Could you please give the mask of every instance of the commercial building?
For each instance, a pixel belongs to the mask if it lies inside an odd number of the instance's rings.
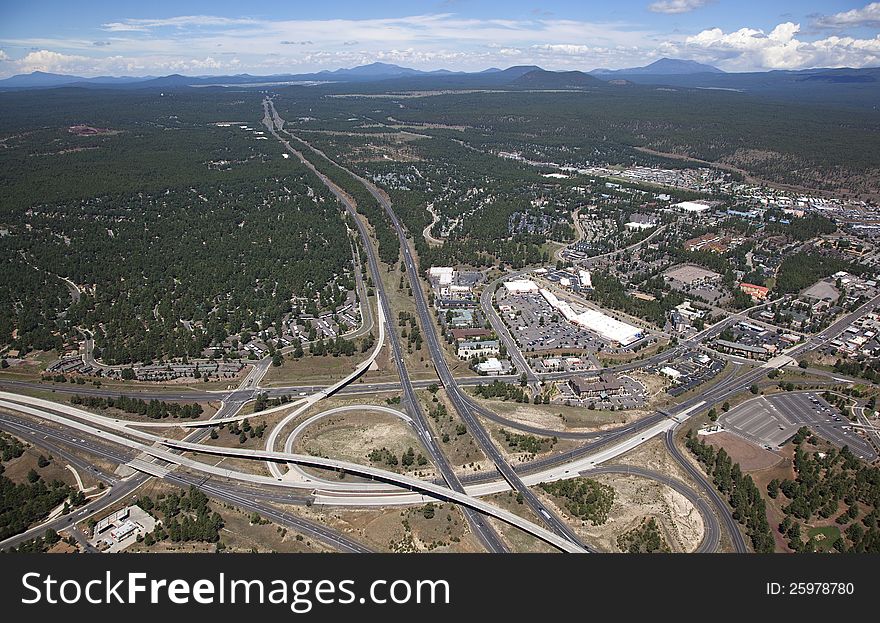
[[[454,340],[458,341],[477,338],[482,338],[491,336],[493,333],[490,329],[478,328],[458,328],[456,329],[452,329],[450,332]]]
[[[681,211],[692,213],[702,213],[711,209],[711,205],[707,202],[703,201],[685,201],[674,204],[672,207]]]
[[[770,350],[766,347],[762,346],[756,346],[719,339],[715,341],[714,345],[723,352],[740,355],[748,358],[759,359],[767,358],[770,354]]]
[[[710,286],[721,281],[721,274],[693,265],[681,265],[665,272],[664,276],[666,280],[676,282],[684,286],[695,287],[699,287]]]
[[[558,311],[570,322],[598,334],[610,342],[625,346],[634,343],[643,337],[643,330],[639,328],[620,321],[597,310],[588,309],[580,313],[575,313],[569,303],[561,300],[547,289],[541,289],[540,292],[549,305]]]
[[[655,227],[658,223],[657,219],[654,215],[641,213],[636,213],[631,215],[628,221],[624,226],[626,229],[633,230],[643,230]]]
[[[491,375],[498,375],[504,373],[504,366],[502,362],[496,358],[493,357],[484,362],[477,364],[477,371],[482,374]]]
[[[468,359],[474,356],[482,357],[489,355],[497,355],[499,352],[499,342],[496,340],[487,340],[483,341],[463,341],[458,344],[457,353],[458,357],[464,359]]]
[[[451,283],[455,272],[455,269],[451,267],[431,267],[429,270],[429,277],[438,279],[440,282]]]
[[[535,293],[539,291],[538,285],[533,281],[527,279],[523,280],[516,280],[504,282],[504,286],[509,294],[520,294]]]
[[[137,531],[137,526],[131,521],[125,521],[122,525],[110,531],[110,536],[117,541],[121,541],[133,533]]]
[[[682,377],[682,373],[674,368],[666,366],[660,369],[660,373],[674,381],[678,381]]]
[[[591,275],[590,271],[581,269],[578,273],[581,287],[581,288],[586,289],[592,289],[592,284]]]
[[[717,234],[712,233],[708,233],[688,240],[683,244],[685,251],[691,252],[701,251],[706,251],[723,254],[728,251],[731,243],[731,238]]]
[[[601,377],[597,378],[585,378],[575,377],[569,380],[569,385],[574,393],[581,399],[590,398],[599,398],[603,399],[609,396],[618,396],[624,394],[626,390],[625,385],[616,377],[605,378]]]

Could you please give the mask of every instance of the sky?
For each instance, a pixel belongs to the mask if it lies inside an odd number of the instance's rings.
[[[712,64],[727,71],[880,66],[880,2],[822,0],[547,0],[459,0],[405,1],[335,0],[313,1],[291,0],[236,1],[98,0],[83,3],[66,0],[0,0],[0,77],[39,71],[87,76],[195,75],[304,73],[383,61],[424,70],[443,69],[471,71],[534,63],[550,70],[614,69],[644,65],[663,57],[689,59]]]

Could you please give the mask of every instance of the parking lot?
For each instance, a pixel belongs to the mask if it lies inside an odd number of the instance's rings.
[[[502,290],[497,295],[497,303],[501,315],[511,329],[511,333],[523,351],[528,352],[548,351],[560,349],[584,349],[592,351],[610,350],[609,346],[598,336],[565,320],[539,293],[529,294],[505,295]]]
[[[776,450],[794,435],[801,426],[807,426],[816,433],[838,447],[848,446],[855,456],[870,461],[877,457],[868,441],[853,429],[848,429],[848,421],[843,418],[837,409],[826,402],[815,392],[798,392],[759,398],[747,401],[721,416],[719,423],[727,430],[735,433],[765,448]]]
[[[722,360],[697,352],[688,352],[680,358],[658,367],[658,373],[661,368],[670,368],[681,374],[675,380],[675,384],[666,390],[669,395],[676,397],[710,380],[723,370],[725,365]]]

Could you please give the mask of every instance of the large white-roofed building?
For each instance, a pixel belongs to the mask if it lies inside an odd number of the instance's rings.
[[[558,311],[570,322],[598,334],[603,338],[611,342],[626,346],[635,342],[643,337],[643,330],[639,328],[618,320],[597,310],[588,309],[577,314],[568,302],[561,300],[554,294],[546,289],[540,289],[541,293],[549,305]]]
[[[526,279],[521,280],[515,280],[504,282],[504,286],[509,294],[516,294],[535,293],[539,291],[539,287],[534,281]]]
[[[694,213],[701,213],[710,210],[711,206],[707,203],[703,201],[684,201],[675,204],[671,207],[685,212]]]

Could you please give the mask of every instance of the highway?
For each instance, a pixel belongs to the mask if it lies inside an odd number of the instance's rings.
[[[352,175],[359,180],[384,209],[396,231],[402,250],[401,256],[413,294],[414,301],[427,346],[439,378],[451,402],[466,426],[481,448],[505,479],[523,498],[541,520],[557,534],[582,548],[589,549],[582,544],[572,529],[542,504],[534,492],[529,489],[506,461],[474,414],[467,400],[448,367],[434,327],[433,320],[423,291],[420,277],[404,230],[386,195],[368,181],[346,169]],[[406,400],[416,406],[416,410],[421,412],[417,397],[405,374],[401,374]],[[399,356],[402,365],[402,354],[395,350],[395,356]],[[455,478],[457,486],[461,488],[461,483]],[[396,331],[388,331],[396,338]],[[299,139],[304,145],[309,144]]]
[[[434,465],[450,488],[460,494],[464,495],[464,488],[450,463],[437,445],[405,365],[399,337],[392,326],[387,332],[391,356],[397,368],[403,393],[402,406],[411,416],[420,439],[428,452]],[[284,122],[277,113],[271,100],[267,98],[264,102],[264,124],[273,136],[284,144],[286,148],[314,172],[343,205],[355,222],[362,240],[375,289],[381,308],[391,311],[376,253],[365,225],[348,195],[329,178],[321,173],[299,152],[291,147],[289,143],[280,137],[277,131],[283,131],[289,136],[311,149],[307,144],[283,129]],[[472,529],[484,546],[492,552],[507,552],[507,548],[495,530],[470,508],[463,508]],[[414,291],[418,290],[414,281]]]
[[[295,494],[287,490],[272,491],[271,487],[252,488],[211,479],[183,472],[170,472],[162,478],[184,488],[195,486],[213,498],[250,512],[256,512],[281,526],[300,533],[341,552],[368,553],[374,550],[321,523],[305,519],[280,510],[271,504],[291,504],[304,505],[312,496]],[[47,449],[82,469],[89,469],[89,465],[66,449],[70,446],[113,463],[125,464],[137,454],[116,446],[110,446],[89,438],[75,439],[53,427],[14,415],[0,413],[0,427],[31,443]],[[57,530],[69,529],[74,521],[83,521],[133,494],[147,475],[141,474],[124,479],[100,472],[100,479],[111,483],[104,496],[67,515],[0,542],[0,549],[13,547],[24,541],[41,535],[48,527]]]
[[[703,406],[708,407],[710,403],[716,403],[733,394],[741,391],[766,374],[767,368],[759,368],[733,375],[723,380],[703,394],[683,402],[676,410],[680,415],[689,410]],[[701,486],[705,494],[722,511],[718,513],[724,522],[737,551],[747,551],[741,535],[725,503],[717,494],[700,470],[695,469],[681,453],[675,445],[671,427],[666,428],[666,442],[672,455],[683,465],[688,472]],[[595,451],[595,446],[607,443],[611,439],[603,439],[560,457],[553,457],[553,464],[565,459],[570,464],[574,463],[574,455],[583,453],[584,448],[594,446],[589,449]],[[632,440],[636,445],[647,437],[643,436]],[[533,469],[536,462],[520,468]],[[846,327],[847,322],[840,322],[838,328]],[[618,431],[616,435],[620,438],[627,437]],[[858,315],[862,310],[858,310],[850,316]],[[610,431],[609,436],[615,435],[615,431]],[[670,415],[662,412],[663,416]]]
[[[0,407],[59,424],[77,433],[98,436],[106,442],[122,445],[161,460],[203,473],[238,480],[248,486],[259,484],[310,490],[311,485],[290,481],[279,481],[273,478],[220,467],[192,459],[168,450],[173,449],[201,454],[261,460],[271,460],[284,463],[294,462],[303,465],[346,472],[406,489],[425,493],[441,500],[454,502],[472,510],[494,517],[527,532],[565,552],[580,553],[585,549],[511,512],[469,495],[435,483],[352,462],[315,456],[265,450],[212,446],[181,440],[165,438],[134,429],[129,423],[40,399],[4,394],[0,397]],[[337,483],[336,487],[342,490],[370,490],[373,484]],[[147,469],[148,473],[164,475],[171,470]]]
[[[700,485],[701,492],[711,500],[717,509],[723,509],[718,514],[725,526],[726,531],[730,537],[733,548],[736,553],[747,553],[749,550],[742,533],[733,517],[728,504],[721,496],[713,484],[709,482],[704,472],[694,466],[688,458],[684,456],[675,440],[675,428],[671,428],[665,433],[664,440],[666,449],[686,472],[690,475],[693,480]]]
[[[0,424],[18,435],[51,444],[74,465],[88,470],[89,465],[63,448],[73,447],[119,463],[128,463],[138,451],[153,457],[151,467],[125,480],[101,473],[112,485],[106,494],[70,514],[12,538],[17,542],[40,534],[48,526],[70,524],[97,513],[134,491],[153,474],[180,484],[195,484],[221,500],[265,515],[343,551],[367,551],[365,547],[316,523],[288,517],[266,505],[265,500],[305,500],[308,496],[288,492],[308,483],[277,480],[283,475],[277,466],[287,463],[340,470],[460,504],[475,535],[489,551],[504,552],[508,548],[483,516],[491,515],[527,531],[567,552],[592,551],[563,520],[546,508],[529,486],[541,482],[616,469],[601,465],[662,434],[667,450],[697,484],[704,499],[680,482],[646,470],[641,475],[665,482],[690,499],[703,514],[707,532],[699,551],[710,551],[720,543],[720,525],[711,518],[718,514],[736,552],[748,552],[748,546],[726,503],[705,475],[687,458],[675,442],[676,431],[691,417],[743,391],[789,359],[825,345],[845,329],[854,318],[880,307],[880,295],[780,356],[756,368],[741,367],[701,393],[690,397],[668,410],[660,410],[636,422],[610,431],[558,431],[514,423],[472,400],[460,387],[486,381],[483,377],[455,378],[446,362],[406,233],[386,194],[366,179],[336,164],[356,178],[382,206],[395,229],[401,248],[401,255],[429,353],[445,391],[468,430],[502,477],[487,473],[458,478],[434,437],[415,389],[431,381],[412,382],[404,361],[404,350],[397,332],[389,326],[387,345],[399,375],[400,382],[349,385],[366,367],[331,386],[276,387],[265,391],[271,395],[306,393],[307,397],[276,409],[295,409],[271,433],[264,451],[202,445],[207,429],[192,431],[183,441],[158,437],[114,420],[55,403],[17,396],[0,402],[0,406],[46,419],[84,434],[79,440],[60,436],[55,428],[16,416],[0,414]],[[424,481],[353,463],[294,454],[289,451],[298,428],[287,438],[284,453],[273,448],[285,425],[321,399],[337,391],[352,394],[401,391],[401,404],[442,478],[442,482]],[[380,332],[384,331],[384,311],[391,311],[376,253],[366,225],[349,196],[279,135],[281,131],[319,156],[333,162],[325,154],[287,131],[270,98],[264,101],[264,124],[271,133],[319,177],[351,215],[361,237],[376,290]],[[535,434],[586,441],[574,450],[513,467],[504,458],[477,416]],[[268,357],[256,363],[235,391],[207,392],[197,390],[128,392],[143,398],[154,397],[166,400],[222,400],[221,407],[211,420],[215,423],[236,418],[243,405],[254,398],[271,361]],[[481,303],[519,370],[526,373],[529,384],[537,392],[541,381],[567,377],[572,373],[535,374],[493,309],[494,282],[484,290]],[[276,479],[216,468],[181,455],[181,451],[267,460]],[[335,483],[321,480],[322,495],[347,496],[347,503],[358,503],[358,494],[399,504],[407,493],[369,483]],[[735,313],[661,354],[604,370],[622,371],[666,361],[688,348],[704,348],[703,343],[743,316]],[[476,498],[511,488],[517,490],[548,530]],[[91,395],[118,395],[124,390],[81,386],[52,386],[53,391]],[[47,389],[45,384],[4,379],[0,385],[20,389]],[[195,475],[173,468],[177,465],[209,475]],[[94,428],[92,424],[104,425],[120,435]],[[373,360],[383,345],[382,338],[367,363]],[[273,495],[265,492],[274,485],[282,491]]]

